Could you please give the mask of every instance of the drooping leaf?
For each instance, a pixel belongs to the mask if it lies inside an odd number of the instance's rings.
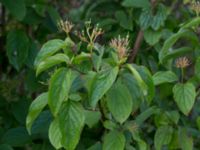
[[[148,93],[148,88],[146,84],[143,80],[138,72],[134,67],[135,66],[130,65],[132,64],[127,64],[127,67],[130,71],[137,81],[139,85],[142,90],[144,95],[146,96]]]
[[[162,61],[163,63],[168,61],[169,60],[177,58],[181,56],[183,56],[192,52],[193,50],[194,52],[194,49],[190,47],[181,47],[181,48],[170,50],[169,51],[162,59]]]
[[[125,138],[123,134],[123,133],[116,131],[110,131],[109,133],[105,135],[103,142],[103,150],[112,150],[110,149],[117,150],[124,150],[125,144]]]
[[[108,91],[114,82],[117,76],[119,68],[117,67],[115,67],[108,70],[105,70],[101,72],[96,75],[94,80],[91,86],[90,93],[89,92],[90,101],[90,105],[94,108],[99,100],[100,99],[102,98],[104,94]]]
[[[177,41],[179,39],[183,37],[187,38],[188,39],[195,45],[198,43],[198,38],[192,31],[187,29],[182,29],[184,30],[179,30],[179,31],[168,38],[165,42],[159,54],[159,59],[161,63],[164,63],[163,59],[170,53],[170,48],[172,48],[172,47]]]
[[[57,118],[52,121],[54,122],[51,122],[49,129],[49,139],[52,145],[57,149],[58,149],[62,147],[61,143],[62,135],[60,130],[59,119]]]
[[[61,142],[64,148],[68,150],[74,150],[79,141],[82,129],[84,125],[85,118],[84,113],[84,111],[81,105],[77,102],[68,101],[63,105],[62,110],[59,116],[61,133],[62,133],[62,138]]]
[[[174,129],[170,126],[162,126],[160,127],[156,130],[156,132],[154,137],[154,141],[155,149],[157,150],[161,150],[162,148],[162,146],[169,144],[172,138],[173,130]]]
[[[21,20],[25,17],[26,13],[26,9],[25,0],[15,0],[13,3],[13,0],[0,0],[0,1],[9,11],[16,19]]]
[[[130,93],[132,97],[133,105],[132,112],[135,112],[139,107],[141,103],[144,99],[143,92],[139,85],[137,81],[132,75],[133,74],[127,73],[125,73],[121,75],[123,84],[125,84],[130,92]]]
[[[185,114],[186,115],[188,115],[191,110],[193,106],[195,101],[196,93],[195,86],[192,84],[188,82],[188,83],[183,84],[179,83],[174,86],[173,91],[174,95],[174,99],[178,106],[181,112]]]
[[[29,44],[29,40],[25,32],[21,30],[12,30],[8,33],[7,37],[7,41],[6,44],[7,54],[10,64],[13,65],[14,68],[19,71],[24,64],[28,55]]]
[[[147,89],[147,93],[146,95],[148,103],[152,103],[151,102],[154,97],[155,93],[155,87],[152,76],[150,72],[145,66],[141,66],[133,65],[133,66],[139,74],[146,85],[147,87],[146,91]],[[142,90],[144,90],[143,87]]]
[[[34,63],[35,67],[42,61],[48,57],[52,55],[66,46],[67,46],[65,42],[65,41],[58,39],[53,39],[55,40],[51,40],[47,42],[43,45],[36,58]]]
[[[45,59],[38,64],[36,72],[36,76],[37,76],[42,72],[51,67],[57,64],[64,63],[62,62],[68,63],[70,62],[69,57],[64,54],[57,54],[53,56],[51,56]]]
[[[69,92],[72,82],[72,71],[65,68],[60,68],[53,74],[50,81],[49,92],[48,98],[48,102],[50,109],[54,116],[56,116],[60,110],[61,106],[63,102],[68,100],[68,96]]]
[[[132,98],[130,93],[127,87],[121,83],[119,82],[118,82],[113,85],[113,87],[108,91],[107,96],[106,102],[107,101],[108,108],[111,112],[113,116],[116,120],[122,124],[129,116],[131,114],[132,110]]]
[[[48,93],[44,93],[40,95],[32,102],[32,104],[30,106],[28,115],[26,119],[26,126],[29,133],[30,134],[31,134],[31,130],[33,123],[35,120],[39,115],[43,109],[47,104],[48,100]]]
[[[176,74],[171,71],[161,71],[157,72],[157,73],[153,75],[153,80],[155,85],[159,85],[163,83],[169,83],[173,82],[178,81],[178,76],[177,78]]]

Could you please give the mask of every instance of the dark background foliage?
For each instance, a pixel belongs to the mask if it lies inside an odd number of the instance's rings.
[[[158,63],[158,53],[164,42],[173,32],[177,32],[181,23],[190,20],[195,15],[188,6],[187,1],[177,0],[158,0],[159,5],[155,5],[153,19],[151,17],[146,8],[146,4],[142,1],[132,0],[0,0],[0,79],[0,150],[49,150],[54,149],[49,142],[48,137],[48,128],[51,117],[49,111],[44,111],[33,125],[33,134],[29,136],[25,127],[25,121],[28,110],[30,104],[36,96],[47,88],[44,84],[48,74],[36,78],[33,63],[36,56],[42,44],[48,40],[57,37],[63,38],[65,36],[57,29],[57,22],[61,19],[68,19],[74,23],[76,29],[82,29],[85,21],[91,20],[93,24],[97,24],[104,29],[104,34],[98,40],[99,43],[107,43],[110,39],[119,35],[130,34],[130,47],[133,48],[136,41],[141,30],[145,30],[144,39],[141,40],[137,55],[134,62],[139,65],[143,65],[149,68],[152,74],[163,68]],[[192,127],[196,127],[196,118],[200,111],[197,104],[194,109],[194,113],[187,118],[182,117],[183,124],[188,125],[190,131],[193,137],[195,137],[197,148],[200,146],[199,140],[200,134],[198,130]],[[101,134],[101,127],[95,127],[92,131],[84,132],[83,139],[77,149],[87,149],[94,141],[91,139],[98,139]],[[169,106],[175,107],[167,101],[156,101],[156,100],[168,97],[169,99],[172,97],[171,93],[172,85],[166,84],[159,88],[162,92],[155,96],[155,100],[157,105],[164,109]],[[143,136],[149,143],[153,144],[153,131],[154,119],[150,119],[143,127],[147,132]],[[183,40],[176,45],[178,46],[188,42]],[[188,55],[193,61],[194,52]],[[160,124],[163,118],[155,123]],[[72,37],[76,38],[72,32]]]

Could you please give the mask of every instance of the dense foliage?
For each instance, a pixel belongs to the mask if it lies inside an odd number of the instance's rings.
[[[152,150],[200,150],[200,109],[199,105],[200,77],[200,46],[199,41],[200,3],[193,0],[101,0],[94,1],[90,0],[69,1],[27,0],[16,0],[14,4],[12,0],[0,0],[2,5],[1,9],[0,82],[0,150],[26,149],[39,150],[63,149],[70,150]]]

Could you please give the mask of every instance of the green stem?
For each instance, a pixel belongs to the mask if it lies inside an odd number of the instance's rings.
[[[184,80],[184,68],[181,68],[181,81],[183,84]]]

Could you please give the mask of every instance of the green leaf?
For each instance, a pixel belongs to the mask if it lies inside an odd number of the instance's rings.
[[[124,0],[122,3],[123,6],[128,7],[132,7],[145,8],[149,8],[150,6],[150,4],[149,0]]]
[[[195,67],[195,75],[199,76],[200,74],[200,58],[199,56],[196,60]]]
[[[161,71],[157,72],[157,73],[153,75],[153,80],[155,85],[159,85],[165,83],[169,83],[173,82],[178,81],[178,78],[174,72],[170,71]]]
[[[85,124],[90,128],[91,128],[98,123],[101,118],[101,113],[98,111],[91,111],[85,110]]]
[[[161,150],[163,145],[165,145],[169,144],[172,138],[173,132],[173,128],[170,126],[163,126],[159,127],[156,131],[154,138],[155,149],[157,150]]]
[[[12,30],[8,33],[7,38],[6,44],[7,54],[8,58],[10,63],[15,69],[19,71],[20,69],[24,64],[28,55],[29,43],[29,39],[24,31],[20,30]]]
[[[182,26],[181,29],[188,28],[190,28],[198,26],[200,23],[200,17],[195,17],[197,18],[192,18],[191,21]]]
[[[149,30],[145,30],[144,33],[144,38],[146,42],[150,45],[154,45],[160,40],[161,36],[162,36],[161,31],[154,31],[150,29]]]
[[[194,51],[194,49],[190,47],[181,47],[181,48],[170,50],[162,59],[162,61],[163,63],[168,61],[169,60],[179,57],[184,55],[189,54],[193,51]]]
[[[144,89],[147,90],[147,95],[146,93],[147,98],[147,102],[150,103],[151,103],[152,99],[154,98],[155,92],[155,88],[152,76],[150,72],[145,66],[141,66],[133,65],[133,66],[139,74],[144,82],[147,86],[147,89]],[[143,88],[141,89],[144,90]]]
[[[130,64],[127,64],[127,67],[138,82],[139,85],[142,90],[144,95],[146,96],[148,93],[148,88],[146,84],[143,80],[138,72],[135,68],[135,67]]]
[[[125,146],[125,138],[123,134],[123,133],[116,131],[110,131],[109,133],[105,135],[103,142],[103,150],[124,150]]]
[[[2,140],[3,143],[8,144],[11,146],[24,146],[24,145],[29,143],[31,141],[31,137],[28,134],[26,130],[26,128],[22,127],[16,127],[18,128],[13,128],[8,130],[4,135],[1,140]]]
[[[51,122],[49,129],[49,139],[51,143],[56,149],[60,149],[62,147],[61,142],[62,137],[59,124],[59,119],[57,118],[52,121],[54,122]]]
[[[74,150],[79,141],[82,129],[84,125],[85,118],[84,113],[84,111],[81,105],[77,102],[68,101],[68,102],[63,105],[62,110],[59,116],[60,120],[60,127],[62,135],[62,139],[61,142],[64,148],[68,150]]]
[[[186,129],[179,127],[178,134],[178,138],[180,146],[182,150],[193,150],[193,140],[191,136],[190,138],[187,134]]]
[[[45,59],[38,64],[36,72],[36,76],[38,76],[40,73],[53,66],[64,62],[68,64],[69,63],[70,63],[69,57],[64,54],[57,54],[53,56],[51,56]]]
[[[113,116],[116,120],[122,124],[128,118],[132,111],[132,98],[130,93],[127,87],[124,85],[118,82],[113,85],[113,86],[108,92],[106,95],[107,97],[107,102],[108,108],[111,112]]]
[[[98,72],[100,68],[102,63],[102,59],[104,52],[104,47],[99,45],[95,44],[95,50],[93,54],[92,55],[92,60],[94,67]]]
[[[153,18],[151,11],[151,9],[144,9],[141,14],[139,19],[139,23],[140,27],[144,30],[150,27],[152,22]]]
[[[121,76],[121,77],[123,84],[125,84],[127,87],[132,97],[133,105],[132,112],[135,112],[139,107],[141,103],[144,99],[144,97],[142,91],[142,90],[139,85],[137,81],[132,75],[133,74],[127,73],[123,73]]]
[[[33,124],[33,123],[35,120],[39,115],[43,109],[47,104],[48,100],[48,93],[43,93],[41,94],[34,100],[30,106],[28,115],[26,119],[26,126],[29,133],[30,135],[31,133],[31,128]]]
[[[21,20],[25,17],[26,13],[26,9],[25,2],[24,0],[15,0],[13,3],[13,0],[0,0],[0,1],[9,11],[16,19]]]
[[[188,39],[195,45],[197,44],[198,46],[198,38],[192,31],[187,29],[182,29],[184,30],[179,30],[179,31],[168,38],[165,42],[159,54],[159,59],[161,63],[164,63],[163,59],[169,54],[171,49],[170,49],[177,41],[179,39],[183,37],[187,38]]]
[[[181,112],[185,114],[186,115],[188,115],[191,110],[193,106],[195,101],[196,93],[195,86],[192,84],[188,82],[188,83],[183,84],[179,83],[174,86],[173,91],[174,95],[174,99],[178,106]]]
[[[118,67],[113,67],[115,68],[105,70],[101,72],[100,72],[96,75],[94,80],[91,86],[90,92],[89,94],[90,100],[90,104],[93,108],[95,107],[97,103],[110,88],[114,82],[117,76],[119,69]]]
[[[52,55],[58,51],[66,46],[67,46],[65,41],[58,39],[54,39],[52,40],[51,40],[47,42],[43,45],[36,58],[34,63],[35,67],[42,61],[48,57]]]
[[[143,124],[145,120],[147,120],[151,115],[156,114],[157,114],[159,109],[157,107],[153,106],[149,108],[138,115],[135,120],[136,124],[139,126]]]
[[[63,102],[68,100],[68,96],[69,92],[72,82],[72,71],[65,68],[61,68],[57,70],[56,71],[52,76],[50,82],[49,89],[48,102],[50,109],[54,116],[56,116],[60,110],[61,106]]]
[[[5,144],[1,144],[3,145],[0,145],[0,150],[13,150],[13,148],[9,145]]]
[[[160,4],[156,7],[158,7],[158,9],[155,16],[154,15],[153,19],[151,23],[151,27],[155,30],[157,30],[160,29],[163,25],[164,27],[164,23],[167,17],[167,10],[165,6],[161,4]]]
[[[133,22],[131,21],[130,20],[129,16],[123,11],[117,11],[115,14],[115,16],[121,27],[125,28],[123,29],[131,30],[132,32],[133,28]]]
[[[100,142],[98,142],[96,143],[87,149],[88,150],[102,150],[102,146]]]

